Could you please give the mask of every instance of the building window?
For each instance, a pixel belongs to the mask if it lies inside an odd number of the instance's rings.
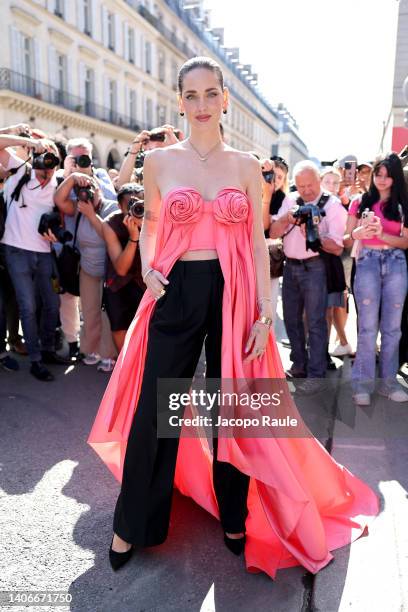
[[[66,56],[57,53],[57,80],[59,92],[63,92],[68,90],[67,77],[67,60]]]
[[[152,49],[150,41],[146,41],[145,46],[145,71],[150,74],[151,74],[152,70]]]
[[[132,90],[129,91],[129,115],[132,120],[136,119],[137,115],[137,102],[136,91],[132,89]]]
[[[85,106],[86,110],[85,111],[87,115],[92,114],[91,110],[93,106],[94,102],[95,82],[95,74],[93,69],[86,67],[85,70],[85,86],[84,90],[85,94]]]
[[[163,51],[159,51],[158,58],[158,77],[160,81],[160,82],[164,83],[165,81],[165,55]]]
[[[115,80],[111,79],[109,79],[108,87],[109,97],[110,122],[115,122],[116,118],[117,104],[117,85]]]
[[[133,28],[129,28],[128,31],[128,38],[127,42],[128,48],[128,61],[134,64],[135,62],[135,32]]]
[[[162,125],[166,124],[166,107],[163,105],[158,105],[157,108],[157,123],[159,126]]]
[[[172,89],[177,92],[178,82],[178,66],[176,61],[172,59],[171,68],[171,81]]]
[[[58,16],[59,17],[64,18],[65,13],[64,12],[65,7],[64,4],[64,0],[55,0],[55,5],[54,14]]]
[[[84,27],[84,31],[87,35],[91,36],[92,32],[92,11],[91,0],[83,0],[83,9]]]
[[[146,101],[146,119],[147,127],[150,129],[153,123],[153,105],[152,101],[149,97]]]
[[[109,12],[107,14],[107,22],[108,44],[108,48],[113,51],[115,50],[115,18],[113,13]]]
[[[23,35],[23,69],[25,76],[33,78],[34,76],[33,51],[33,39],[29,37]]]

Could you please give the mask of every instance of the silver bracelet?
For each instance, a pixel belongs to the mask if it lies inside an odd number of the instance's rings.
[[[145,281],[145,280],[148,274],[153,271],[153,268],[150,267],[143,276],[142,278],[144,283]]]

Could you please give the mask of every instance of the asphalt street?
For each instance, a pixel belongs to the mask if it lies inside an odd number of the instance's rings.
[[[85,441],[88,434],[109,376],[84,365],[51,368],[58,378],[52,383],[40,383],[28,374],[28,360],[20,358],[20,372],[14,373],[0,372],[1,455],[0,490],[1,556],[0,591],[43,591],[68,593],[73,599],[68,606],[2,606],[0,610],[59,610],[113,612],[194,611],[257,611],[292,612],[354,610],[361,612],[395,612],[408,609],[408,450],[406,428],[408,405],[397,406],[379,397],[369,409],[356,411],[347,398],[350,362],[337,360],[338,370],[330,375],[336,392],[303,406],[309,424],[323,414],[324,426],[319,436],[338,460],[375,489],[381,499],[381,513],[372,526],[369,535],[334,553],[335,560],[315,577],[299,567],[279,571],[274,582],[264,574],[247,574],[242,557],[237,559],[225,548],[219,523],[191,501],[176,492],[168,540],[160,547],[138,551],[121,571],[113,573],[108,562],[113,510],[120,486]],[[284,331],[279,321],[276,334],[280,338]],[[284,360],[288,364],[288,350],[281,347]]]

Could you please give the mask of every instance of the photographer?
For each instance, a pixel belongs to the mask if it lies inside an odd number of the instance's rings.
[[[282,295],[284,320],[291,346],[292,366],[288,374],[295,378],[308,378],[297,386],[297,390],[306,394],[311,394],[322,388],[319,379],[323,379],[326,374],[327,333],[326,312],[328,295],[325,263],[319,252],[320,247],[325,252],[340,255],[343,249],[343,238],[346,219],[346,214],[338,199],[328,195],[324,198],[321,188],[319,170],[311,160],[297,163],[292,174],[298,191],[286,197],[278,213],[271,224],[270,233],[271,238],[283,237],[283,246],[286,260],[284,269]],[[311,221],[315,221],[323,213],[318,226],[317,237],[321,240],[311,245],[307,244],[305,234],[305,224],[297,225],[305,219],[298,219],[296,210],[299,205],[313,205]],[[305,332],[302,316],[305,311],[308,332],[309,354],[307,354]]]
[[[139,248],[139,236],[144,214],[144,201],[138,197],[143,192],[143,188],[134,183],[129,183],[122,186],[118,193],[118,200],[121,211],[116,211],[104,220],[103,227],[103,234],[108,250],[107,266],[104,295],[104,303],[108,317],[110,321],[113,338],[118,351],[120,352],[124,342],[127,330],[133,318],[146,288],[141,275],[141,264]]]
[[[85,365],[98,365],[98,370],[110,372],[113,368],[113,359],[116,353],[112,338],[109,322],[105,312],[101,310],[106,251],[102,228],[102,222],[107,216],[118,209],[117,203],[103,199],[101,191],[95,179],[88,175],[74,172],[60,184],[55,194],[55,202],[60,211],[66,215],[75,217],[75,225],[77,225],[77,244],[80,254],[80,296],[82,309],[83,323],[80,342],[81,352],[85,354],[83,361]]]
[[[91,142],[85,138],[73,138],[66,143],[67,156],[64,162],[64,176],[66,177],[74,172],[78,172],[94,178],[98,183],[104,198],[110,200],[116,200],[116,192],[111,179],[107,171],[103,168],[94,168],[92,161],[92,157],[93,147]]]
[[[55,168],[59,165],[58,151],[54,143],[48,140],[41,141],[21,136],[0,135],[0,163],[4,168],[12,173],[5,185],[4,196],[7,207],[7,214],[4,234],[2,241],[6,263],[15,289],[27,349],[31,362],[30,374],[43,381],[50,381],[55,378],[43,364],[63,364],[67,362],[55,353],[55,331],[57,324],[59,299],[52,286],[53,264],[49,243],[38,233],[39,224],[43,214],[52,213],[54,206],[53,198],[56,186]],[[27,160],[22,162],[9,147],[24,147],[27,154]],[[37,298],[42,301],[40,333],[38,329],[37,313]],[[33,151],[32,166],[28,162]]]
[[[132,174],[134,170],[137,159],[140,158],[142,163],[144,157],[143,152],[157,148],[163,148],[179,142],[177,135],[181,132],[170,125],[164,125],[150,131],[144,130],[138,134],[125,154],[120,170],[116,185],[118,189],[125,183],[129,183],[132,179]]]
[[[262,165],[263,184],[262,197],[265,236],[271,258],[275,248],[280,247],[280,241],[271,239],[269,235],[270,226],[273,216],[278,213],[288,191],[288,173],[289,169],[285,160],[281,157],[277,156],[273,156],[270,160],[265,160]],[[271,277],[272,310],[274,321],[276,321],[276,316],[279,288],[279,276]]]

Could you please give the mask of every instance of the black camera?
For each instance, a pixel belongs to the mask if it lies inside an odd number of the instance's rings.
[[[54,211],[50,213],[45,213],[41,216],[38,228],[38,232],[41,234],[47,233],[49,229],[55,236],[59,242],[63,244],[73,239],[72,233],[64,229],[61,225],[61,216],[58,211]]]
[[[144,215],[144,201],[136,197],[131,197],[128,202],[127,207],[128,205],[128,213],[132,216],[136,218],[141,219]]]
[[[296,211],[292,213],[293,217],[298,220],[299,225],[305,224],[306,228],[306,249],[310,249],[315,252],[319,251],[321,247],[321,242],[319,236],[318,226],[321,220],[326,214],[324,210],[313,204],[306,204],[299,207]]]
[[[53,152],[49,152],[38,154],[34,153],[33,156],[32,169],[48,170],[53,169],[60,164],[60,159]]]
[[[84,154],[74,157],[74,158],[76,165],[81,168],[87,168],[91,166],[92,164],[92,160],[89,155]]]
[[[89,201],[93,202],[95,193],[95,190],[91,185],[87,186],[82,186],[76,185],[74,188],[75,193],[78,201],[88,202]]]
[[[166,132],[162,131],[151,131],[150,134],[149,140],[153,142],[164,142],[166,137]]]
[[[270,183],[272,183],[274,180],[275,176],[275,172],[272,170],[268,171],[263,171],[262,174],[265,181],[265,182]]]
[[[136,156],[135,159],[135,167],[136,169],[143,168],[145,156],[145,152],[143,151],[139,151]]]

